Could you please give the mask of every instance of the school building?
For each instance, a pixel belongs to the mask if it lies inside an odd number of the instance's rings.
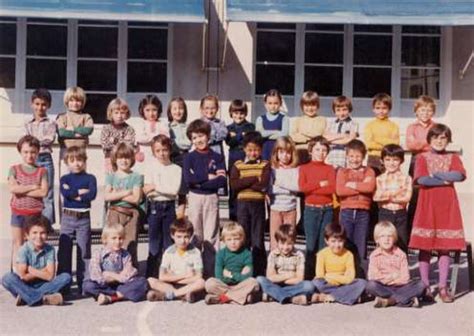
[[[64,110],[62,99],[65,89],[70,86],[81,86],[88,92],[86,110],[96,122],[89,153],[88,170],[97,175],[99,184],[103,182],[102,153],[98,144],[101,127],[106,121],[106,106],[111,99],[118,96],[125,98],[133,111],[132,126],[138,117],[138,101],[147,93],[158,94],[165,107],[172,96],[182,96],[187,102],[191,120],[199,116],[199,99],[207,93],[216,93],[221,101],[220,116],[227,121],[231,120],[227,112],[230,100],[237,98],[244,99],[249,104],[252,121],[264,111],[262,99],[267,89],[276,88],[284,94],[284,107],[289,116],[300,115],[299,98],[305,90],[316,90],[322,97],[321,114],[332,118],[330,103],[334,97],[342,94],[353,98],[354,114],[362,129],[371,116],[371,97],[378,92],[390,92],[394,102],[391,118],[400,124],[403,144],[406,127],[414,121],[413,100],[421,94],[427,94],[438,100],[435,120],[450,125],[454,135],[453,149],[461,152],[469,176],[466,181],[457,185],[469,240],[473,238],[474,160],[474,0],[367,0],[363,1],[295,0],[102,0],[1,0],[0,6],[0,168],[5,177],[9,166],[20,159],[14,146],[22,132],[22,125],[31,114],[29,106],[31,93],[35,88],[46,87],[52,92],[53,104],[49,114],[53,117]],[[9,196],[2,192],[2,205],[6,208]]]

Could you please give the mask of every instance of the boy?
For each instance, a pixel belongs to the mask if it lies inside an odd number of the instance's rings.
[[[324,133],[324,137],[331,143],[331,149],[328,157],[327,162],[331,164],[337,169],[337,168],[346,166],[346,155],[345,146],[352,140],[358,136],[358,123],[351,118],[351,113],[353,109],[352,103],[350,99],[344,96],[339,96],[334,99],[332,103],[332,110],[336,117],[336,119],[329,122]]]
[[[284,303],[290,299],[292,304],[304,305],[308,304],[308,295],[314,294],[314,287],[310,281],[304,281],[304,270],[305,258],[302,252],[295,249],[296,231],[292,225],[288,224],[283,224],[275,233],[275,237],[277,244],[277,248],[271,251],[268,257],[267,271],[266,277],[258,276],[257,280],[262,289],[263,295],[263,301],[268,301],[269,296],[280,303]]]
[[[397,124],[389,120],[389,116],[392,105],[392,99],[388,94],[380,93],[375,95],[372,101],[372,106],[375,119],[369,122],[364,129],[364,141],[367,146],[368,152],[368,160],[367,165],[373,168],[377,176],[382,172],[383,168],[380,158],[382,147],[388,144],[399,144],[400,140],[399,133],[399,128]]]
[[[52,226],[55,222],[54,191],[54,165],[52,157],[52,145],[54,142],[56,135],[56,123],[47,117],[47,111],[51,106],[51,93],[46,89],[39,88],[32,93],[31,100],[31,108],[33,112],[33,118],[25,124],[25,134],[34,136],[40,141],[40,148],[36,164],[40,167],[44,167],[47,171],[48,183],[48,194],[43,200],[44,207],[42,213],[49,220],[49,231],[52,231]]]
[[[376,297],[375,308],[381,308],[395,305],[400,306],[406,306],[419,307],[418,297],[422,296],[425,290],[425,286],[421,280],[410,280],[407,256],[401,249],[396,246],[397,236],[397,231],[394,225],[387,221],[382,221],[377,223],[374,229],[374,239],[377,244],[377,247],[370,256],[368,275],[367,291]]]
[[[243,140],[243,145],[246,159],[237,161],[231,169],[230,178],[230,184],[237,194],[237,216],[238,222],[244,229],[247,240],[246,244],[252,251],[254,266],[256,275],[263,275],[265,271],[266,255],[264,243],[265,207],[265,197],[268,186],[271,173],[271,167],[269,162],[261,159],[263,139],[259,132],[254,131],[246,134]]]
[[[91,202],[96,198],[97,192],[97,184],[95,176],[91,175],[86,172],[87,155],[83,147],[72,146],[67,149],[64,158],[64,162],[68,166],[70,173],[62,176],[60,180],[60,191],[64,199],[63,203],[58,254],[58,274],[67,273],[72,276],[72,256],[73,240],[76,239],[77,246],[76,259],[76,273],[78,289],[79,293],[82,293],[82,284],[85,272],[88,268],[91,256],[91,221],[90,216]]]
[[[229,109],[229,114],[233,121],[227,128],[228,132],[226,142],[229,147],[228,168],[231,169],[236,161],[245,159],[245,155],[242,144],[243,138],[247,133],[255,130],[255,125],[247,121],[246,119],[248,112],[247,104],[243,100],[237,99],[231,102]],[[237,218],[236,195],[235,191],[231,187],[229,197],[229,219],[235,221]]]
[[[206,304],[221,304],[233,302],[237,303],[241,305],[254,302],[254,295],[258,292],[259,288],[258,282],[252,277],[253,271],[252,255],[248,249],[244,246],[245,238],[245,233],[243,227],[234,222],[229,222],[223,226],[221,238],[226,246],[217,252],[215,270],[216,278],[210,278],[205,282],[205,287],[208,294],[205,298]]]
[[[191,141],[195,149],[184,158],[183,175],[184,181],[189,190],[188,202],[189,204],[188,212],[189,219],[194,227],[195,238],[197,239],[197,247],[201,249],[203,253],[204,267],[204,277],[212,276],[214,265],[215,253],[219,246],[218,238],[219,230],[219,218],[218,197],[217,193],[220,188],[224,188],[227,182],[226,175],[224,157],[209,148],[209,139],[211,130],[211,126],[206,122],[200,119],[192,122],[187,129],[187,136]]]
[[[25,220],[27,241],[18,252],[18,256],[16,260],[16,271],[8,273],[2,278],[2,284],[12,295],[16,297],[16,305],[19,306],[25,304],[32,306],[36,304],[59,305],[63,304],[63,298],[60,293],[61,289],[70,284],[71,280],[71,276],[65,273],[55,276],[55,252],[53,247],[46,243],[48,228],[48,220],[44,217],[40,215],[38,216],[30,216]]]
[[[319,292],[312,295],[312,302],[336,302],[348,305],[352,305],[358,301],[366,286],[366,280],[355,278],[355,270],[353,253],[344,248],[346,237],[343,227],[335,223],[326,226],[324,235],[327,246],[317,254],[316,275],[313,284]]]
[[[407,213],[406,208],[412,194],[412,178],[408,175],[402,173],[400,168],[404,160],[404,150],[398,145],[390,144],[383,147],[381,155],[383,164],[386,172],[376,178],[376,191],[373,198],[374,201],[378,202],[379,210],[378,215],[379,221],[388,221],[394,224],[397,229],[399,240],[399,245],[402,250],[406,252],[408,248]]]
[[[179,219],[174,221],[170,228],[171,236],[175,243],[165,251],[160,269],[159,278],[148,277],[148,282],[151,289],[147,294],[147,299],[151,301],[172,300],[179,297],[189,303],[194,303],[197,299],[197,295],[203,291],[205,283],[202,277],[203,266],[200,250],[190,244],[194,229],[192,225],[189,221],[183,219]]]

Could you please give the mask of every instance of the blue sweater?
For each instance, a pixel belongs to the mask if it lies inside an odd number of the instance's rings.
[[[218,189],[226,187],[227,180],[225,173],[225,165],[223,156],[211,150],[204,152],[200,152],[196,150],[186,155],[184,160],[183,171],[184,180],[190,191],[199,194],[204,194],[208,195],[217,193]],[[209,174],[221,174],[221,176],[211,180],[207,179]]]
[[[91,207],[91,201],[96,198],[97,190],[97,184],[95,176],[84,172],[76,173],[70,173],[61,177],[60,182],[60,191],[64,199],[64,204],[62,205],[66,208],[79,209],[85,209]],[[88,192],[80,196],[78,194],[78,189],[88,189]],[[79,196],[80,200],[74,199]],[[67,184],[68,188],[64,188]]]

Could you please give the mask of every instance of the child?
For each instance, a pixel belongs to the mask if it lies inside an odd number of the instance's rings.
[[[262,160],[270,160],[274,144],[277,138],[289,135],[289,118],[284,114],[280,112],[283,101],[281,93],[277,90],[273,89],[267,92],[264,96],[264,101],[266,112],[264,115],[260,116],[256,119],[256,130],[261,133],[264,139],[262,154]]]
[[[105,181],[105,201],[110,203],[106,217],[106,225],[119,224],[124,227],[124,240],[123,244],[131,256],[133,265],[138,265],[137,254],[138,225],[139,211],[137,208],[141,200],[143,184],[143,176],[131,170],[135,162],[135,156],[134,149],[129,145],[125,143],[121,143],[112,151],[111,158],[111,162],[113,173],[107,174]]]
[[[425,292],[425,286],[422,281],[418,280],[410,281],[410,277],[407,256],[396,244],[398,234],[394,225],[387,221],[382,221],[375,225],[374,234],[374,239],[377,244],[377,248],[370,255],[368,274],[367,292],[377,297],[374,307],[379,308],[396,305],[401,306],[408,306],[419,307],[419,303],[418,298]]]
[[[303,220],[306,239],[306,261],[305,270],[306,274],[305,278],[308,279],[314,274],[315,260],[315,254],[325,246],[324,235],[325,227],[332,222],[333,216],[333,193],[335,193],[336,181],[336,174],[335,169],[330,165],[324,163],[330,149],[330,144],[323,136],[317,136],[308,143],[308,151],[311,156],[311,161],[299,167],[299,177],[298,182],[300,190],[305,194],[305,198],[304,219]]]
[[[104,246],[102,247],[93,254],[89,269],[90,277],[84,283],[84,294],[94,296],[99,305],[104,305],[127,299],[134,302],[140,301],[144,299],[148,289],[147,279],[138,275],[137,269],[133,266],[131,255],[122,247],[125,240],[125,230],[122,225],[109,223],[103,228],[101,240]]]
[[[260,276],[256,278],[263,292],[263,301],[268,301],[270,297],[281,303],[291,300],[292,304],[305,305],[308,303],[308,296],[314,294],[314,287],[310,281],[304,281],[304,253],[295,249],[296,231],[294,225],[284,224],[279,227],[275,233],[275,238],[277,242],[277,247],[269,253],[268,260],[266,277]]]
[[[214,95],[207,95],[201,99],[200,104],[201,119],[209,124],[211,128],[211,131],[209,139],[209,143],[210,149],[219,154],[223,156],[223,143],[227,136],[228,132],[225,122],[215,117],[219,109],[219,103],[218,98]]]
[[[147,299],[151,301],[172,300],[179,297],[189,303],[193,303],[197,300],[198,296],[204,289],[205,283],[202,277],[203,266],[200,250],[190,244],[193,233],[193,227],[191,223],[183,219],[179,219],[174,221],[170,228],[171,236],[174,240],[175,244],[167,248],[163,256],[163,261],[160,268],[159,279],[148,277],[148,282],[151,289],[147,294]]]
[[[311,160],[307,149],[309,141],[317,136],[322,136],[326,128],[326,118],[317,114],[320,107],[320,99],[317,93],[313,91],[305,91],[300,100],[300,107],[303,113],[301,117],[294,118],[291,134],[291,137],[295,143],[298,153],[299,162],[302,164],[306,163]]]
[[[205,288],[208,294],[205,298],[206,304],[221,304],[233,302],[241,305],[254,302],[253,297],[259,290],[258,282],[252,277],[253,271],[252,256],[250,251],[244,246],[245,238],[245,233],[243,227],[233,221],[225,224],[222,230],[221,238],[225,245],[217,254],[215,268],[215,278],[209,278],[205,284]]]
[[[67,149],[64,159],[65,163],[69,167],[70,173],[61,177],[60,182],[60,190],[64,199],[63,203],[58,254],[58,274],[66,273],[72,276],[72,256],[73,240],[76,240],[77,247],[76,256],[77,256],[76,271],[77,282],[79,293],[82,293],[82,285],[85,272],[88,268],[91,256],[91,220],[90,216],[91,202],[96,198],[97,192],[97,184],[95,176],[86,172],[87,155],[83,147],[72,146]]]
[[[351,100],[345,96],[339,96],[334,99],[332,103],[332,110],[336,117],[336,120],[330,121],[324,133],[324,137],[331,143],[331,149],[328,157],[327,162],[331,164],[337,169],[337,168],[346,166],[346,155],[345,146],[352,140],[358,136],[358,123],[351,118],[351,113],[353,109]]]
[[[407,212],[406,208],[412,194],[412,180],[410,176],[401,172],[401,165],[404,161],[404,150],[398,145],[390,144],[383,147],[381,155],[385,172],[376,178],[376,189],[373,200],[377,202],[379,208],[378,215],[379,221],[388,221],[394,224],[397,229],[400,247],[403,251],[408,252]]]
[[[316,274],[313,284],[319,293],[312,294],[312,302],[316,303],[321,302],[336,302],[348,305],[352,305],[358,301],[366,286],[366,280],[362,279],[355,279],[355,273],[354,258],[352,253],[344,248],[346,237],[344,228],[334,222],[325,228],[324,236],[327,247],[317,253]]]
[[[146,277],[157,276],[162,254],[171,244],[170,233],[170,226],[176,218],[175,201],[181,185],[182,172],[181,167],[170,162],[171,144],[171,139],[164,135],[158,135],[152,139],[151,146],[152,152],[155,158],[154,162],[148,162],[153,165],[153,169],[148,169],[145,178],[144,194],[148,197],[148,215],[149,253],[148,255]]]
[[[224,157],[209,148],[209,138],[211,131],[211,126],[203,120],[199,119],[192,122],[187,129],[187,135],[194,146],[195,150],[186,155],[184,160],[183,171],[184,180],[186,185],[189,190],[189,201],[188,216],[193,225],[198,248],[202,249],[203,253],[204,267],[204,276],[207,277],[213,275],[215,253],[219,246],[218,238],[219,226],[219,211],[217,190],[225,186],[227,182],[225,168]]]
[[[356,246],[359,258],[363,260],[366,258],[366,242],[369,229],[370,215],[370,211],[372,200],[372,196],[375,190],[376,183],[374,171],[369,167],[362,166],[366,153],[366,148],[363,142],[357,139],[354,139],[346,145],[346,168],[341,168],[337,171],[336,184],[336,192],[340,200],[341,208],[339,221],[340,225],[344,227],[348,240]]]
[[[263,140],[259,132],[254,131],[248,133],[244,136],[243,143],[244,151],[246,156],[243,161],[240,160],[235,163],[231,170],[230,177],[230,184],[237,194],[237,218],[239,223],[244,229],[247,240],[245,245],[252,250],[253,262],[256,275],[263,275],[265,271],[266,255],[264,241],[265,213],[265,197],[269,182],[271,171],[269,162],[261,159],[262,145]]]
[[[116,98],[111,100],[107,108],[107,118],[110,122],[110,124],[103,126],[100,137],[100,141],[105,157],[105,169],[106,173],[112,173],[111,160],[111,153],[115,146],[119,144],[126,144],[135,148],[135,130],[125,122],[130,118],[130,111],[126,101],[120,98]]]
[[[275,234],[280,226],[284,224],[290,224],[296,228],[297,204],[297,193],[299,190],[297,182],[298,180],[298,169],[296,168],[298,164],[298,158],[295,145],[293,141],[290,137],[286,136],[278,138],[274,147],[271,160],[272,172],[269,185],[270,207],[270,250],[276,249],[277,245],[275,238]]]
[[[51,106],[51,93],[46,89],[36,89],[31,96],[31,108],[33,112],[33,118],[25,124],[25,134],[34,136],[40,141],[40,149],[36,164],[40,167],[44,167],[47,171],[48,183],[48,194],[43,200],[44,207],[42,212],[49,222],[49,230],[52,230],[52,226],[55,222],[54,191],[54,165],[52,157],[52,145],[54,142],[56,135],[56,123],[47,117],[47,111]]]
[[[25,221],[28,216],[39,215],[43,209],[43,197],[47,196],[48,186],[47,173],[45,169],[36,165],[38,155],[40,148],[40,144],[37,138],[30,135],[25,135],[17,142],[17,149],[21,156],[23,163],[11,166],[8,175],[8,184],[9,190],[12,194],[10,205],[11,209],[12,257],[12,267],[17,259],[16,256],[18,250],[24,241],[24,237]]]
[[[2,284],[16,299],[16,305],[19,306],[26,303],[29,306],[42,303],[48,305],[61,305],[63,302],[63,298],[60,292],[62,288],[69,285],[71,281],[71,276],[65,273],[55,276],[56,263],[54,247],[46,243],[48,228],[48,221],[44,216],[29,216],[25,221],[25,231],[27,240],[18,252],[16,263],[16,271],[5,274],[2,279]]]
[[[465,240],[463,230],[462,218],[458,200],[454,186],[454,182],[465,181],[466,173],[461,160],[457,154],[447,152],[446,147],[451,141],[451,130],[443,124],[436,124],[428,131],[427,140],[432,150],[421,154],[417,158],[414,176],[415,183],[420,185],[418,205],[416,210],[410,242],[410,248],[420,249],[419,260],[420,275],[425,286],[429,287],[429,275],[431,251],[437,250],[439,258],[438,264],[439,272],[439,294],[442,302],[453,302],[453,297],[449,292],[447,286],[450,259],[449,251],[465,249]],[[428,287],[427,292],[429,299],[433,299]]]
[[[388,144],[399,144],[399,128],[397,124],[389,120],[389,116],[392,105],[392,99],[388,94],[380,93],[375,95],[372,101],[372,107],[375,118],[367,124],[364,130],[364,141],[368,150],[368,160],[367,165],[373,168],[376,174],[379,175],[383,169],[382,163],[380,157],[382,148]]]
[[[255,130],[255,125],[247,121],[246,119],[248,112],[247,104],[243,100],[237,99],[231,102],[229,109],[229,114],[233,121],[227,128],[228,132],[226,142],[229,147],[228,162],[228,169],[230,170],[236,161],[245,159],[245,155],[242,144],[243,138],[247,133]],[[237,219],[236,198],[236,192],[230,187],[229,200],[229,219],[234,221]]]

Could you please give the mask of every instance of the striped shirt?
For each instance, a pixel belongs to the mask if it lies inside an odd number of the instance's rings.
[[[39,140],[40,144],[40,153],[52,153],[52,145],[54,142],[56,135],[56,124],[52,119],[51,121],[48,117],[44,117],[37,121],[34,118],[28,122],[24,124],[25,130],[25,134],[34,136]]]
[[[378,202],[380,207],[388,210],[395,211],[405,209],[411,198],[412,192],[412,178],[408,175],[403,174],[399,169],[398,171],[391,173],[386,172],[376,178],[376,191],[373,198],[374,201]]]
[[[300,251],[295,249],[287,256],[283,255],[278,249],[271,251],[268,257],[268,266],[276,271],[276,274],[287,274],[292,273],[303,272],[304,270],[305,259],[304,254]]]
[[[46,171],[45,168],[39,167],[35,167],[30,171],[26,171],[24,166],[22,164],[18,164],[11,167],[9,173],[9,177],[13,176],[18,184],[23,186],[30,185],[36,185],[40,186],[43,179],[47,179]],[[38,198],[25,195],[13,194],[10,205],[13,213],[20,215],[31,215],[41,213],[43,206],[42,198]]]
[[[56,120],[58,131],[58,137],[59,143],[63,146],[69,147],[74,146],[85,147],[88,143],[88,137],[93,131],[94,126],[92,117],[88,113],[77,112],[67,111],[69,112],[62,113],[58,115]]]
[[[369,257],[368,280],[372,280],[379,281],[384,284],[393,281],[398,285],[402,285],[408,283],[410,279],[407,256],[401,249],[395,246],[390,252],[385,252],[380,248],[375,249]]]
[[[269,162],[265,160],[247,161],[238,160],[232,168],[230,178],[231,187],[236,191],[238,200],[253,201],[264,201],[270,178],[271,169]]]

